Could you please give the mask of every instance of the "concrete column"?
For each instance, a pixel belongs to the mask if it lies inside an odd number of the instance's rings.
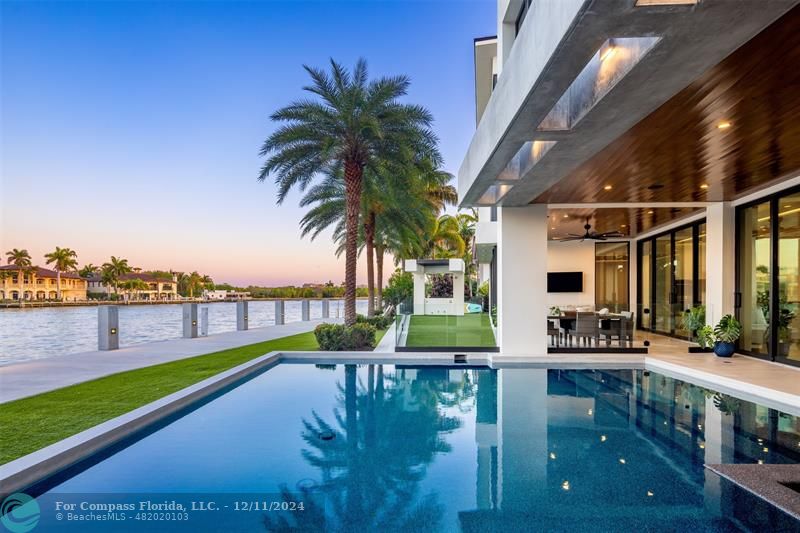
[[[310,321],[310,300],[301,300],[301,317],[302,321]]]
[[[200,332],[201,336],[208,336],[209,312],[209,307],[201,307],[200,324]]]
[[[547,205],[536,204],[524,207],[503,207],[499,209],[498,246],[497,252],[498,268],[497,290],[498,294],[498,342],[501,354],[536,355],[546,354],[548,341],[547,334]]]
[[[183,338],[196,338],[198,335],[198,305],[195,303],[184,303],[182,307],[183,315]]]
[[[425,274],[423,269],[422,271],[414,272],[413,275],[414,286],[413,293],[413,314],[418,315],[425,315]]]
[[[284,300],[275,300],[275,325],[282,325],[285,323],[284,310]]]
[[[322,301],[321,299],[322,313],[322,318],[329,318],[330,316],[330,304],[329,300],[325,299],[323,299]]]
[[[248,330],[248,302],[244,300],[236,301],[237,331],[243,331]]]
[[[104,351],[109,350],[115,350],[119,348],[119,331],[118,306],[98,306],[98,350]]]
[[[708,324],[715,325],[723,315],[734,314],[735,273],[735,210],[730,202],[720,202],[709,205],[706,209],[706,318]]]

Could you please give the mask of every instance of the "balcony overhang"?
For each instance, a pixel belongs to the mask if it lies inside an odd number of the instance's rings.
[[[516,206],[527,205],[564,178],[800,2],[796,0],[705,0],[695,4],[673,5],[638,5],[632,0],[537,0],[532,6],[509,55],[457,176],[461,206],[490,205]],[[603,73],[604,63],[618,65]]]

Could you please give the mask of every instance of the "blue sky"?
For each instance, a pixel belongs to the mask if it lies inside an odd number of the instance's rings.
[[[260,2],[18,2],[2,0],[1,88],[2,138],[1,249],[28,248],[36,262],[56,245],[76,249],[81,263],[103,263],[112,253],[144,268],[199,270],[222,282],[272,284],[343,280],[343,264],[335,259],[327,233],[313,242],[299,237],[297,193],[277,207],[273,184],[257,183],[259,145],[272,129],[268,114],[299,96],[307,78],[301,64],[324,66],[330,56],[351,66],[361,55],[367,59],[372,75],[405,73],[413,79],[408,100],[427,106],[434,114],[447,170],[455,174],[474,130],[473,37],[494,34],[496,3],[491,0]]]

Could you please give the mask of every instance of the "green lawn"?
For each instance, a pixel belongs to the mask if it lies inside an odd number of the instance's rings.
[[[409,325],[406,347],[435,347],[439,346],[458,347],[492,347],[496,346],[488,314],[482,313],[460,316],[435,316],[413,315]]]
[[[319,349],[313,332],[305,333],[115,374],[0,405],[0,465],[8,462],[182,389],[186,387],[272,351],[313,351]],[[376,345],[387,330],[379,330],[376,335]]]

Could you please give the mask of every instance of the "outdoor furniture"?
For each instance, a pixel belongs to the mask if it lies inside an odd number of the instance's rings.
[[[593,338],[596,346],[599,344],[599,322],[597,314],[593,312],[578,312],[576,318],[572,327],[567,328],[566,333],[569,344],[572,347],[572,339],[576,338],[579,344],[582,339],[584,346],[590,345]]]
[[[599,333],[605,339],[607,347],[610,347],[612,340],[616,338],[619,342],[620,348],[628,344],[629,348],[633,346],[634,316],[633,312],[622,312],[619,316],[615,316],[601,319]]]
[[[550,338],[550,342],[552,346],[560,346],[560,342],[561,332],[560,326],[558,325],[559,317],[554,318],[548,317],[547,322],[547,331]]]

